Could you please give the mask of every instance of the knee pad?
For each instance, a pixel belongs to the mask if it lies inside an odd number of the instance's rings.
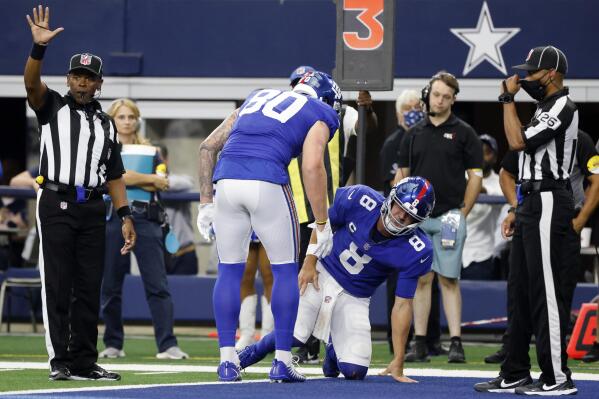
[[[363,380],[367,373],[369,367],[354,364],[350,363],[339,362],[338,364],[340,372],[343,374],[346,379],[351,380]]]

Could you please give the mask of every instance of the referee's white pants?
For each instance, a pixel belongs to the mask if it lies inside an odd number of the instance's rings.
[[[293,196],[289,186],[254,180],[223,179],[218,181],[216,185],[214,227],[218,254],[220,263],[231,264],[245,263],[248,255],[250,236],[253,229],[264,246],[271,264],[285,264],[298,262],[299,234],[299,226]]]

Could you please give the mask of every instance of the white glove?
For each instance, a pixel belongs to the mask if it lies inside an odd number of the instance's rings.
[[[333,244],[333,234],[330,224],[328,219],[321,232],[315,223],[313,223],[308,226],[316,230],[317,238],[317,244],[310,244],[307,253],[314,255],[319,259],[323,258],[329,254],[332,250]]]
[[[210,241],[214,239],[214,232],[212,227],[214,216],[215,211],[214,207],[214,203],[207,203],[203,204],[199,204],[198,209],[197,225],[199,232],[205,240]]]

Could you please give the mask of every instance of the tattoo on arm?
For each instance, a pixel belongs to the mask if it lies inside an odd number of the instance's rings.
[[[229,136],[233,126],[238,117],[239,109],[237,109],[218,126],[202,143],[199,148],[199,172],[200,194],[200,198],[208,199],[212,199],[213,193],[212,177],[218,154],[222,149]]]

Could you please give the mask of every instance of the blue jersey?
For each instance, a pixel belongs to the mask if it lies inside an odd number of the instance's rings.
[[[373,231],[380,216],[380,209],[385,198],[377,192],[367,186],[357,185],[337,189],[333,205],[329,209],[329,219],[334,231],[333,248],[330,254],[321,260],[324,267],[347,292],[357,297],[371,297],[378,286],[382,284],[394,270],[399,271],[396,295],[405,298],[413,298],[419,277],[430,272],[433,258],[433,248],[430,239],[421,229],[417,228],[409,235],[393,237],[378,243],[373,240]]]
[[[240,108],[239,114],[221,154],[213,175],[213,182],[223,179],[257,180],[271,182],[277,184],[288,184],[289,180],[287,168],[291,160],[301,153],[304,141],[311,127],[318,121],[324,122],[329,128],[331,139],[339,126],[339,117],[332,107],[323,102],[294,92],[266,89],[253,92]]]

